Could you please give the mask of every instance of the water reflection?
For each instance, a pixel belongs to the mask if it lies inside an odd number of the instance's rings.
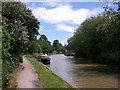
[[[55,72],[61,76],[65,79],[69,81],[75,85],[81,88],[117,88],[118,86],[118,67],[108,66],[106,65],[96,64],[87,59],[78,58],[71,56],[65,56],[62,54],[58,55],[52,55],[50,56],[51,60],[51,64],[47,66],[54,72]]]

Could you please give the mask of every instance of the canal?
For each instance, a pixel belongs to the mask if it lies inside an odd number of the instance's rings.
[[[50,65],[47,65],[51,70],[70,82],[76,86],[80,88],[118,88],[118,69],[119,69],[118,67],[105,65],[92,63],[91,61],[87,59],[79,58],[72,56],[65,56],[62,54],[58,54],[60,55],[52,55],[50,56],[51,60],[51,61]]]

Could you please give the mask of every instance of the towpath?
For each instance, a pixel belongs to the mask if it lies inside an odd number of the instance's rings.
[[[16,76],[17,88],[42,88],[42,84],[41,86],[40,82],[38,78],[38,73],[37,75],[36,71],[34,67],[30,62],[24,55],[23,58],[23,62],[24,63],[20,64],[20,68],[17,73]]]

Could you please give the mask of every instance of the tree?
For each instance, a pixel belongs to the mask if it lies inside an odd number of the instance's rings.
[[[42,51],[42,49],[38,41],[32,41],[30,44],[29,52],[30,54],[37,53],[41,53]]]
[[[11,45],[13,45],[12,47],[16,48],[11,50],[11,54],[15,54],[15,53],[14,52],[14,51],[19,52],[15,55],[19,55],[20,54],[17,54],[22,52],[23,53],[28,51],[30,43],[31,42],[34,40],[36,40],[36,36],[39,34],[38,31],[40,22],[35,18],[35,15],[34,17],[30,9],[25,6],[27,5],[25,5],[20,2],[3,2],[2,5],[2,16],[7,18],[9,20],[5,23],[7,23],[7,29],[10,34],[11,34],[14,39],[14,40]],[[20,46],[22,47],[19,47]]]
[[[106,59],[111,60],[109,61],[106,61],[110,63],[110,61],[113,63],[116,63],[116,61],[119,66],[120,62],[120,55],[119,57],[120,51],[120,42],[119,44],[120,40],[120,20],[119,22],[120,18],[120,11],[119,13],[120,9],[120,2],[116,2],[114,3],[113,4],[113,5],[116,4],[118,5],[118,9],[116,10],[115,10],[111,8],[106,7],[105,10],[106,10],[106,14],[105,15],[109,17],[100,27],[99,25],[98,31],[104,35],[104,40],[103,38],[104,46],[103,48],[102,46],[102,50],[104,49],[105,51],[101,53],[101,56],[105,58]]]
[[[38,38],[38,42],[41,47],[43,53],[52,53],[53,52],[53,48],[50,42],[49,40],[48,42],[48,38],[44,35],[41,35],[39,39]]]
[[[106,7],[105,10],[106,13],[102,15],[97,15],[99,16],[89,18],[82,23],[77,29],[73,36],[72,37],[68,39],[68,44],[67,48],[73,49],[74,50],[76,55],[79,56],[89,58],[95,59],[93,60],[96,62],[110,64],[115,64],[119,65],[120,63],[120,42],[120,9],[120,2],[117,2],[113,4],[118,4],[118,8],[119,9],[115,10],[111,8]]]
[[[44,41],[48,41],[48,38],[44,35],[40,35],[40,38],[39,39]]]
[[[60,44],[58,40],[54,40],[53,43],[54,51],[56,51],[58,53],[63,53],[64,52],[64,48],[61,43]]]

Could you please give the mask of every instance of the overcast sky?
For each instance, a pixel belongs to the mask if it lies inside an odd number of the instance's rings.
[[[67,38],[71,37],[72,36],[74,31],[83,21],[92,16],[95,16],[103,12],[103,6],[104,6],[111,3],[105,2],[26,2],[26,4],[32,11],[32,12],[36,18],[40,21],[40,27],[41,27],[39,31],[40,34],[45,34],[48,38],[51,43],[56,39],[60,41],[63,45],[66,43]]]

